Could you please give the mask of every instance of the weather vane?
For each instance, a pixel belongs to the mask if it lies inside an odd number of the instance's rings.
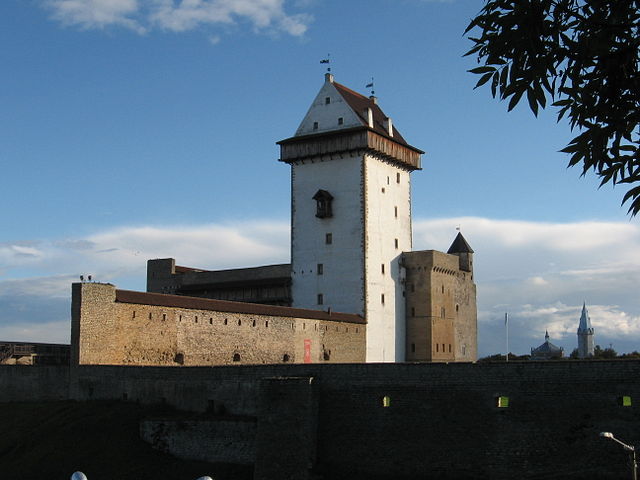
[[[371,90],[371,96],[374,96],[375,93],[374,88],[374,77],[371,77],[371,82],[366,85],[365,88],[370,88]]]
[[[328,52],[327,57],[327,58],[321,60],[320,63],[323,64],[327,64],[327,72],[329,73],[331,72],[330,61],[330,55]]]

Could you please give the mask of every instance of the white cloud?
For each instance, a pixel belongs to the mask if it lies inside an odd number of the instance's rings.
[[[58,321],[56,322],[32,323],[23,323],[5,326],[0,326],[0,339],[4,341],[15,341],[51,343],[70,343],[70,321]]]
[[[119,26],[131,29],[139,33],[144,33],[155,28],[177,32],[181,32],[205,26],[219,26],[246,23],[250,24],[255,32],[271,31],[282,32],[295,36],[303,36],[313,18],[305,13],[291,14],[286,13],[284,0],[48,0],[44,3],[52,12],[53,18],[65,25],[71,25],[86,29],[103,28],[110,26]]]
[[[103,28],[109,25],[117,25],[126,27],[142,33],[145,29],[132,17],[139,12],[139,4],[138,0],[49,0],[46,4],[53,12],[53,17],[65,25],[73,25],[88,29],[95,28]]]

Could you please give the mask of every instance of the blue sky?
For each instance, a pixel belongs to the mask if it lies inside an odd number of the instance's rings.
[[[619,205],[625,189],[598,186],[597,178],[566,167],[568,157],[558,152],[571,138],[570,129],[547,110],[536,120],[523,104],[510,113],[483,88],[474,91],[473,59],[461,57],[471,43],[461,34],[482,3],[475,1],[380,0],[339,2],[324,0],[3,0],[0,4],[0,148],[2,219],[0,234],[0,340],[68,341],[70,283],[83,273],[124,288],[145,290],[145,259],[172,256],[181,264],[213,269],[289,261],[289,170],[278,159],[277,141],[292,135],[323,81],[324,66],[318,62],[330,52],[335,80],[367,95],[366,85],[373,76],[379,103],[409,143],[426,151],[422,170],[413,174],[414,249],[447,249],[459,224],[476,253],[481,356],[504,349],[503,312],[511,312],[510,347],[518,354],[540,344],[548,328],[553,342],[572,351],[582,301],[587,301],[598,343],[622,351],[640,350],[640,226]]]

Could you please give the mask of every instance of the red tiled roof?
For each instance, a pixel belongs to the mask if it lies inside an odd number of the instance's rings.
[[[370,98],[362,95],[337,82],[333,82],[334,86],[344,99],[358,116],[364,125],[368,126],[367,120],[364,116],[364,112],[369,106],[372,110],[373,114],[374,131],[379,134],[392,139],[401,144],[409,147],[409,145],[393,125],[393,137],[390,137],[384,125],[384,121],[387,117],[377,104]]]
[[[320,310],[315,310],[238,302],[173,295],[123,290],[116,290],[116,302],[138,304],[205,310],[224,312],[286,317],[301,318],[353,323],[366,324],[366,320],[359,315],[336,312],[328,312]]]

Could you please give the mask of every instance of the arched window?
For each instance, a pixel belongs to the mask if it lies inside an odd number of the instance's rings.
[[[234,353],[233,358],[233,362],[240,362],[241,358],[239,353]]]
[[[289,362],[290,361],[290,357],[288,353],[287,355],[286,352],[283,356],[283,360],[281,360],[285,363]]]
[[[328,191],[320,189],[316,193],[312,198],[317,201],[317,205],[316,218],[328,218],[332,217],[332,203],[333,197]]]

